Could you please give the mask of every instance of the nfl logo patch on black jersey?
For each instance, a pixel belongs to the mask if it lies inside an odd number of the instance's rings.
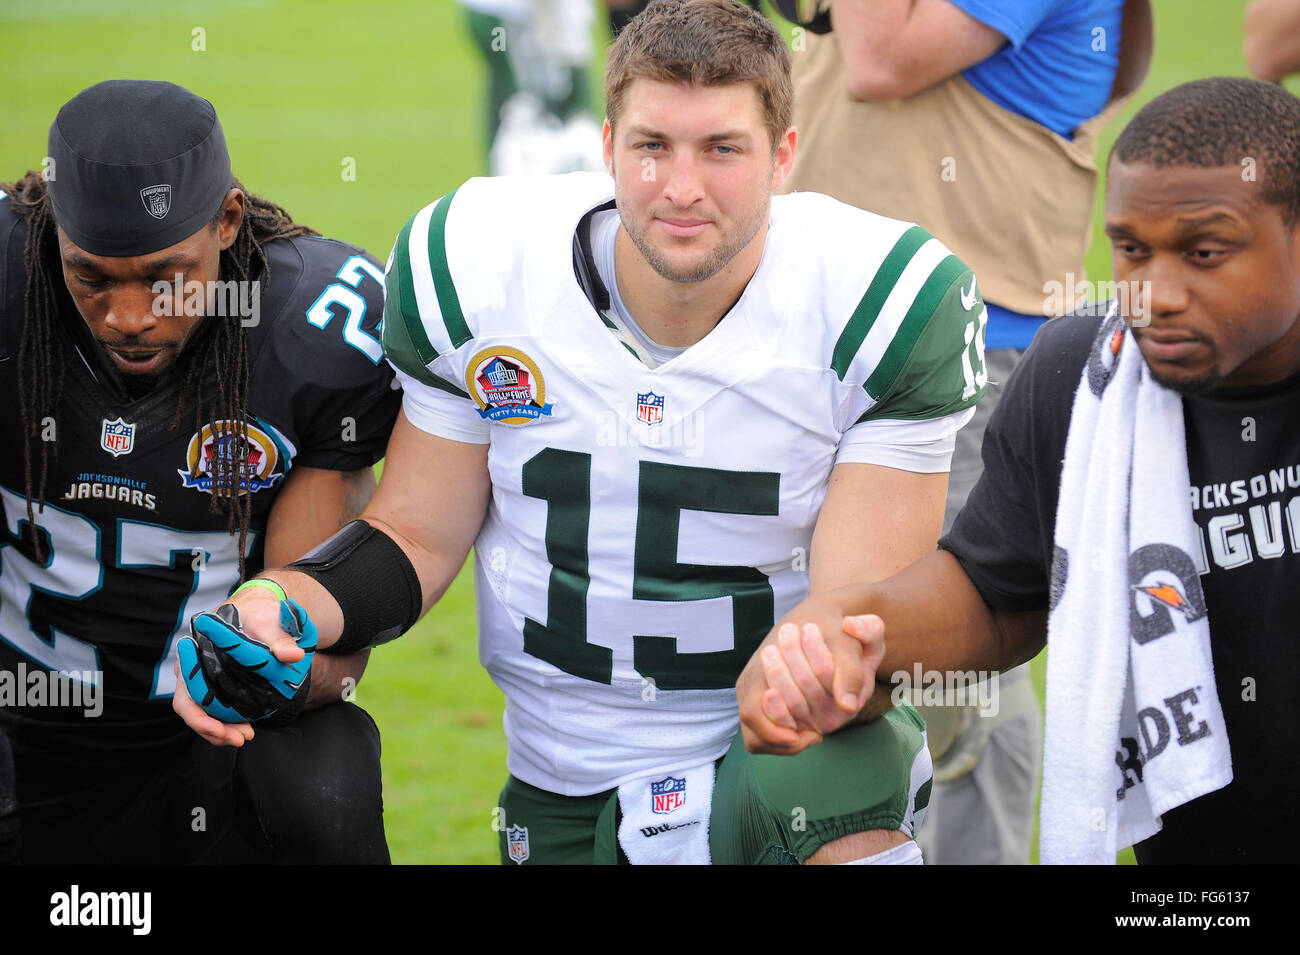
[[[132,452],[134,441],[135,425],[127,423],[119,417],[113,420],[103,419],[101,434],[101,448],[116,457]]]

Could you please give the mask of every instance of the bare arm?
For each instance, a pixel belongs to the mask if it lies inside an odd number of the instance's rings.
[[[861,528],[879,527],[892,537],[887,554],[866,558],[881,573],[897,572],[873,583],[866,575],[846,584],[861,565],[844,548],[845,534],[837,531],[814,552],[813,568],[820,562],[826,577],[813,576],[814,593],[782,620],[764,645],[779,640],[783,624],[795,625],[802,654],[783,653],[783,658],[804,656],[812,673],[783,675],[782,667],[749,665],[738,684],[742,729],[752,751],[794,753],[816,741],[823,732],[876,717],[888,709],[894,673],[910,673],[915,662],[934,670],[1006,669],[1032,658],[1046,643],[1046,611],[1014,613],[990,609],[951,553],[933,550],[941,518],[933,515],[924,482],[918,482],[919,495],[910,511],[899,496],[891,506],[888,485],[874,516],[864,512],[847,539],[861,538]],[[861,491],[846,505],[829,495],[818,528],[844,528]],[[840,702],[845,690],[870,690],[873,682],[876,692],[859,694],[856,707]],[[902,481],[892,489],[900,494],[908,482]]]
[[[940,535],[948,480],[948,473],[918,473],[869,464],[840,464],[833,470],[821,513],[813,537],[810,565],[810,595],[858,582],[883,580],[934,549]]]
[[[1254,0],[1245,11],[1243,54],[1249,69],[1257,78],[1270,82],[1278,82],[1291,73],[1300,72],[1300,0]]]
[[[914,663],[921,663],[924,669],[947,670],[978,669],[1004,671],[1033,658],[1046,644],[1047,611],[1011,612],[991,609],[951,552],[936,550],[888,579],[875,584],[851,585],[833,595],[849,611],[846,616],[873,614],[884,620],[887,639],[886,651],[879,671],[878,684],[887,684],[891,673],[911,670]]]
[[[265,563],[271,567],[281,566],[301,556],[334,533],[343,525],[360,515],[375,493],[376,482],[372,468],[343,472],[301,467],[294,467],[289,473],[268,517],[265,556]]]
[[[850,638],[822,643],[807,639],[799,625],[814,621],[800,615],[823,593],[837,594],[852,581],[880,581],[935,548],[941,525],[948,474],[923,474],[868,464],[841,464],[833,471],[813,538],[809,599],[780,621],[748,663],[736,686],[747,744],[768,741],[772,752],[795,752],[848,721],[860,709],[871,688],[884,646],[880,639],[863,643]]]
[[[390,439],[382,481],[361,517],[390,535],[410,560],[420,581],[424,612],[444,593],[464,563],[486,513],[491,484],[487,469],[487,445],[473,445],[438,438],[416,429],[401,413]],[[307,612],[318,628],[319,645],[326,648],[337,642],[344,626],[339,604],[320,583],[305,574],[282,568],[261,574],[279,583]],[[251,588],[233,598],[245,630],[267,643],[278,659],[288,663],[301,658],[302,651],[279,627],[279,601],[266,588]],[[190,726],[211,742],[239,745],[253,736],[247,724],[236,726],[215,721],[179,691],[173,705]],[[337,686],[342,677],[331,669],[329,681]]]
[[[290,471],[268,517],[265,562],[268,567],[281,566],[302,556],[350,521],[358,517],[375,494],[376,482],[372,468],[341,472],[299,466]],[[338,701],[360,681],[368,661],[369,651],[340,656],[318,655],[313,658],[308,709]]]
[[[936,84],[994,54],[1008,41],[1002,34],[944,0],[836,0],[831,8],[832,28],[845,60],[849,96],[865,101],[888,101],[902,99]]]
[[[361,517],[390,536],[402,549],[416,571],[422,589],[422,613],[427,611],[446,591],[463,564],[485,516],[490,489],[487,461],[487,446],[452,441],[427,434],[409,423],[404,414],[399,415],[387,451],[383,477],[373,499]],[[338,603],[315,579],[284,567],[262,575],[278,581],[288,594],[301,603],[318,627],[320,645],[326,648],[338,640],[344,623]]]

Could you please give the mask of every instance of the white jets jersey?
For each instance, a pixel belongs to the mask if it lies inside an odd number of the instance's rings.
[[[891,435],[915,435],[928,421],[948,425],[983,393],[983,308],[970,270],[917,226],[875,216],[814,193],[775,197],[762,262],[739,301],[706,337],[663,365],[647,368],[607,327],[580,279],[574,232],[586,214],[612,199],[612,181],[604,173],[545,178],[476,179],[417,213],[401,232],[389,264],[383,338],[386,354],[404,378],[406,414],[416,426],[454,440],[490,442],[491,502],[475,549],[480,658],[505,694],[510,773],[533,785],[568,796],[595,793],[639,777],[713,759],[724,753],[738,729],[734,681],[775,621],[807,594],[807,552],[832,468],[839,460],[899,464]]]

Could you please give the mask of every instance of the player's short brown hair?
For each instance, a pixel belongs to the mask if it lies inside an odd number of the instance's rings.
[[[699,86],[718,86],[751,82],[758,94],[773,152],[793,120],[793,91],[790,54],[781,34],[764,16],[733,0],[654,0],[619,35],[608,51],[605,84],[606,114],[612,129],[617,123],[628,87],[637,78]]]

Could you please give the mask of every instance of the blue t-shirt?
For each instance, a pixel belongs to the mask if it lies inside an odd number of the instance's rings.
[[[1109,98],[1118,65],[1121,19],[1125,0],[948,0],[958,8],[1006,36],[1010,44],[962,73],[976,90],[1005,109],[1028,118],[1070,139],[1078,125],[1102,111]],[[988,349],[1026,349],[1045,318],[1012,312],[993,303],[987,303],[989,314],[985,343]]]
[[[1070,139],[1078,125],[1100,112],[1108,100],[1117,69],[1124,0],[948,0],[958,8],[1004,35],[1010,44],[962,74],[982,95],[1008,110],[1028,118]]]

